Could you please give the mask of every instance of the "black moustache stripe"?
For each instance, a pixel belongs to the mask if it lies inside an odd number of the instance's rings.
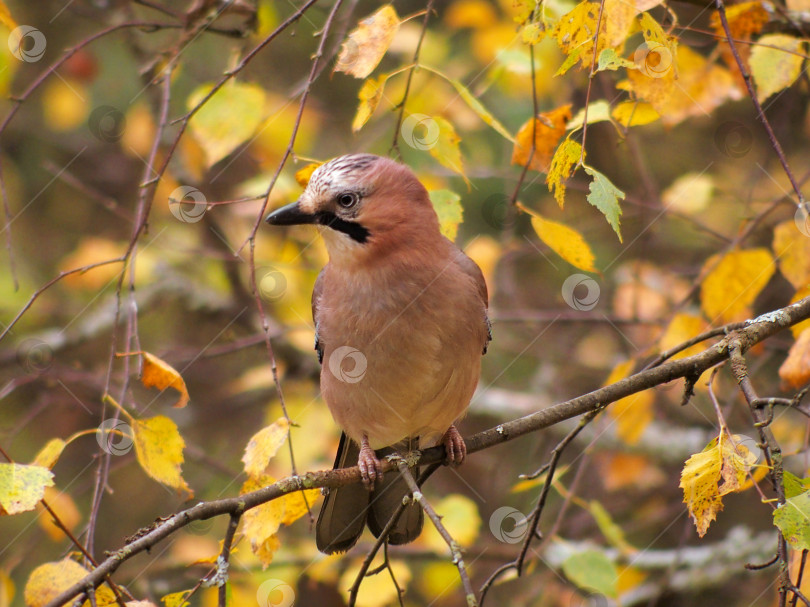
[[[345,233],[355,241],[362,244],[368,240],[370,233],[365,227],[358,223],[346,221],[338,217],[333,213],[329,212],[321,212],[316,214],[316,223],[326,226],[338,231]]]

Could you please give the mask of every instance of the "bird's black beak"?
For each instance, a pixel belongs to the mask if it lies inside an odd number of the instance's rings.
[[[319,222],[317,215],[304,212],[301,208],[299,202],[294,202],[278,209],[268,214],[265,220],[268,224],[275,225],[287,225],[314,224]]]

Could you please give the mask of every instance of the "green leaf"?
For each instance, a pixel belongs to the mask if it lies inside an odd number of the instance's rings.
[[[810,492],[805,492],[787,499],[785,504],[779,505],[773,512],[774,525],[779,528],[788,544],[796,550],[810,550]]]
[[[587,115],[587,123],[590,124],[598,122],[607,121],[611,121],[611,109],[609,103],[605,100],[599,100],[589,104]],[[566,130],[575,130],[582,128],[585,117],[585,110],[583,107],[566,125]]]
[[[625,196],[624,192],[615,187],[609,179],[603,174],[589,167],[584,167],[585,172],[594,178],[589,187],[589,193],[587,197],[588,202],[594,206],[604,214],[608,222],[617,234],[618,238],[622,243],[622,237],[620,231],[620,217],[622,212],[619,204],[619,200],[623,200]]]
[[[611,70],[617,70],[622,67],[627,68],[635,68],[634,62],[628,60],[618,56],[615,49],[611,48],[605,48],[600,54],[598,58],[598,63],[596,71]]]
[[[449,79],[449,81],[463,99],[483,121],[507,139],[514,143],[514,138],[509,132],[483,105],[468,89],[457,80],[453,79]]]
[[[634,549],[626,540],[623,530],[613,520],[610,515],[600,502],[593,500],[588,503],[589,511],[594,518],[606,540],[612,545],[626,554],[632,553]]]
[[[463,219],[463,210],[460,200],[460,196],[455,192],[445,189],[433,190],[429,192],[430,198],[439,219],[442,234],[452,241],[456,238],[458,227]]]
[[[460,81],[450,78],[437,69],[423,65],[419,66],[437,75],[448,81],[456,90],[461,97],[482,120],[507,139],[514,143],[515,139],[509,132],[483,105]]]
[[[810,488],[810,478],[806,478],[802,479],[788,471],[786,469],[783,474],[783,482],[785,490],[785,494],[787,498],[792,498],[809,490]]]
[[[618,571],[614,563],[602,552],[595,550],[587,550],[571,555],[562,564],[562,569],[568,579],[581,589],[588,591],[595,591],[607,597],[617,597],[617,585]]]
[[[579,60],[582,52],[583,47],[578,47],[571,52],[567,57],[554,76],[559,76],[563,75],[576,64]]]
[[[193,134],[204,150],[208,167],[221,160],[254,135],[263,120],[265,100],[265,91],[258,85],[232,82],[219,89],[200,109],[191,119],[190,126]],[[212,89],[212,85],[204,84],[193,91],[187,101],[187,107],[191,109],[197,106]]]

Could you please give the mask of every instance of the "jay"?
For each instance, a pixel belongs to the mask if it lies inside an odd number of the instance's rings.
[[[364,484],[350,485],[328,491],[316,525],[316,544],[326,554],[346,551],[355,544],[367,524],[377,538],[409,491],[401,475],[391,472],[383,479],[380,457],[443,443],[449,463],[460,464],[466,456],[466,445],[453,424],[466,412],[479,378],[482,354],[491,338],[486,285],[480,268],[440,232],[439,222],[427,192],[409,168],[390,159],[368,154],[355,154],[338,157],[316,168],[299,200],[270,213],[265,220],[272,225],[316,224],[325,242],[330,260],[317,277],[312,296],[316,348],[321,365],[320,383],[323,397],[342,433],[334,468],[358,465]],[[388,541],[393,544],[409,543],[420,534],[424,518],[420,506],[412,501],[389,532]]]

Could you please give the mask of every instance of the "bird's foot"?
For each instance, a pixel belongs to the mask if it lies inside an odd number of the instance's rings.
[[[460,465],[464,460],[466,456],[467,450],[465,442],[463,438],[454,425],[451,425],[443,437],[442,441],[445,447],[448,464]]]
[[[377,479],[382,480],[383,475],[382,464],[369,444],[367,436],[363,436],[358,461],[358,465],[363,483],[369,491],[373,490]]]

